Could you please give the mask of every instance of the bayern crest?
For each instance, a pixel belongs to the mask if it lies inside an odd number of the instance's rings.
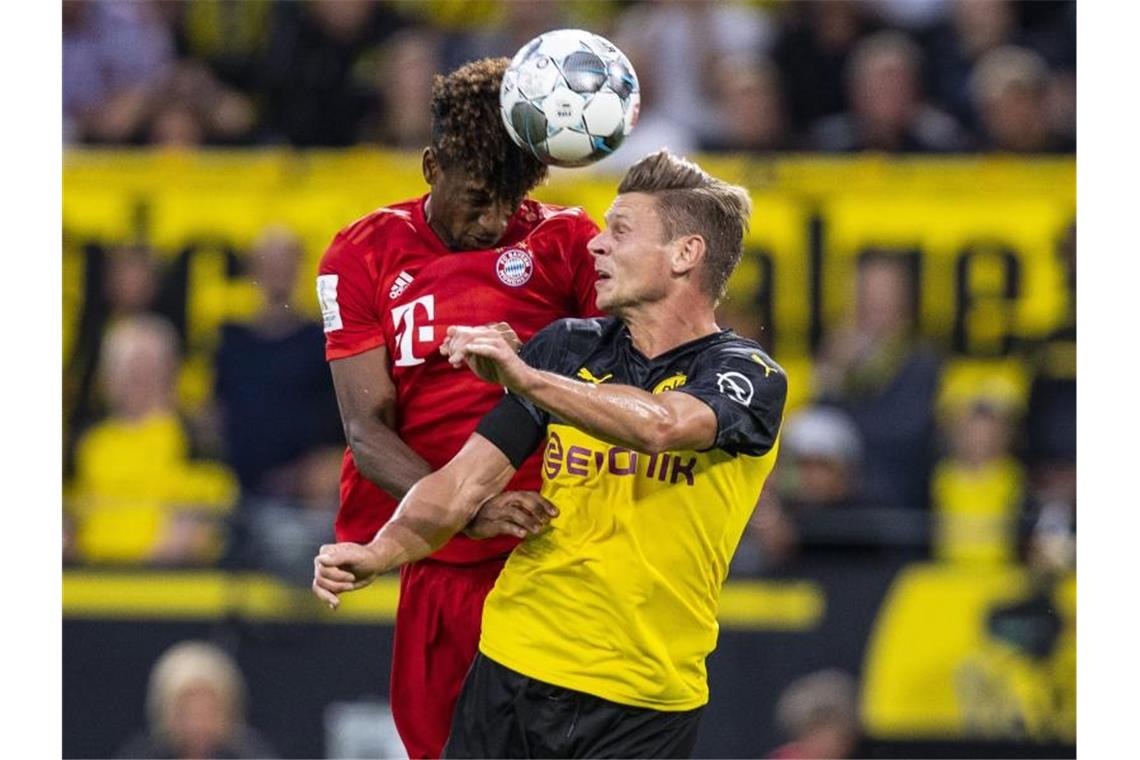
[[[504,284],[513,287],[518,287],[528,282],[533,273],[533,263],[530,254],[521,248],[510,248],[503,251],[496,263],[496,271],[499,278]]]

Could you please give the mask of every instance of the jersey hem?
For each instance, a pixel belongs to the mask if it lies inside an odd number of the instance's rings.
[[[672,702],[654,701],[624,693],[598,688],[596,682],[570,677],[524,664],[487,644],[481,635],[479,652],[501,665],[517,672],[524,676],[543,681],[556,686],[581,692],[622,705],[664,712],[685,712],[704,706],[710,701],[707,692],[698,698]]]
[[[351,348],[335,348],[327,347],[325,353],[326,361],[332,361],[352,357],[373,349],[378,347],[384,344],[384,336],[378,336],[374,340],[370,340]]]

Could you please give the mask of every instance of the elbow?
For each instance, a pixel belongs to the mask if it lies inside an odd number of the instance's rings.
[[[343,421],[343,428],[347,445],[352,449],[354,456],[361,454],[376,446],[377,436],[393,428],[394,421],[391,404],[386,403],[379,406],[371,413],[346,416]]]
[[[655,413],[652,419],[639,428],[637,438],[638,450],[650,455],[658,455],[676,447],[678,440],[679,425],[676,416],[666,409]]]

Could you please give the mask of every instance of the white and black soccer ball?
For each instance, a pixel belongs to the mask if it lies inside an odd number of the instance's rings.
[[[523,46],[514,57],[504,76],[500,93],[501,114],[507,130],[514,142],[544,163],[564,167],[579,167],[593,163],[613,153],[636,124],[640,105],[639,83],[629,60],[616,46],[601,36],[579,29],[563,29],[544,33]]]

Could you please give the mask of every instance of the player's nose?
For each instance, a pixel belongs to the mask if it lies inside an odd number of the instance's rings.
[[[587,242],[587,248],[590,253],[596,256],[602,256],[608,252],[608,233],[605,231],[601,231]]]
[[[497,240],[506,230],[514,210],[507,204],[494,204],[486,209],[479,217],[479,225],[485,236],[492,236]]]

